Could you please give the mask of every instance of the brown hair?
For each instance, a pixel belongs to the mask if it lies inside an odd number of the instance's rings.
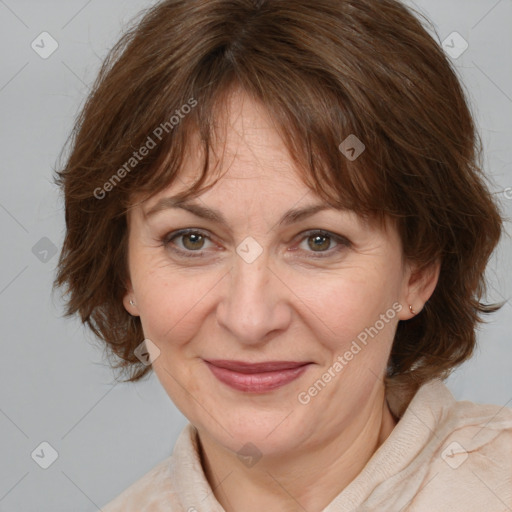
[[[393,219],[401,237],[405,258],[424,267],[442,261],[438,285],[422,311],[411,320],[399,322],[389,364],[388,383],[416,386],[432,378],[446,376],[451,369],[471,356],[475,343],[475,329],[483,314],[499,308],[480,302],[485,291],[484,268],[501,234],[501,218],[481,172],[481,142],[457,75],[444,52],[420,21],[424,17],[395,0],[167,0],[156,5],[111,49],[70,137],[71,153],[55,179],[64,191],[67,230],[54,286],[66,286],[68,315],[77,314],[105,344],[111,364],[134,382],[151,371],[133,353],[144,338],[139,317],[129,316],[122,303],[128,281],[126,213],[137,197],[146,199],[168,186],[177,178],[193,133],[199,135],[204,153],[203,174],[187,195],[199,194],[210,167],[210,151],[215,138],[214,123],[229,90],[238,87],[266,106],[306,184],[327,200],[371,219]],[[365,151],[354,161],[337,148],[352,133],[366,145]]]

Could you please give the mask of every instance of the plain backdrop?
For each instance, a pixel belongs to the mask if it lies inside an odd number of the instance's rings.
[[[0,512],[95,512],[169,454],[186,420],[175,408],[153,374],[149,380],[135,384],[116,384],[99,348],[76,319],[62,319],[63,303],[51,296],[51,286],[64,231],[63,203],[52,181],[52,171],[78,111],[84,101],[103,58],[133,17],[153,2],[140,0],[0,0],[0,147],[1,151],[0,224],[1,229],[0,312],[2,331],[0,387]],[[469,44],[467,51],[453,61],[467,90],[485,147],[485,170],[493,179],[492,187],[506,215],[512,217],[512,4],[508,0],[419,0],[414,4],[434,22],[441,43],[455,31]],[[512,406],[512,307],[509,302],[479,330],[479,347],[474,358],[449,377],[448,384],[456,398]],[[509,238],[504,238],[489,267],[490,288],[489,301],[509,300],[512,289],[512,245]],[[41,467],[43,454],[57,459],[46,470]],[[47,59],[40,56],[54,45],[59,46]]]

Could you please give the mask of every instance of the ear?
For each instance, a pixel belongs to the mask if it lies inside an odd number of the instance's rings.
[[[123,298],[123,303],[124,307],[129,314],[133,316],[139,316],[137,305],[135,300],[134,293],[131,284],[132,283],[128,283],[126,287],[126,292]]]
[[[399,316],[400,320],[407,320],[417,315],[423,308],[426,303],[433,293],[437,284],[439,277],[441,265],[441,261],[438,260],[428,266],[420,268],[412,264],[407,265],[406,275],[404,281],[404,288],[401,302],[404,306],[401,311]],[[413,311],[411,311],[409,306],[411,306]]]

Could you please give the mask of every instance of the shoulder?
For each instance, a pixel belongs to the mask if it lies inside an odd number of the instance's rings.
[[[500,461],[505,465],[512,466],[512,409],[507,407],[489,404],[480,404],[469,401],[460,401],[452,400],[450,403],[440,408],[438,421],[434,432],[438,440],[446,440],[440,445],[443,449],[442,456],[443,460],[454,460],[459,453],[464,459],[469,460],[471,454],[478,454],[483,457],[492,457],[494,462]],[[454,444],[446,446],[447,441]],[[512,472],[508,475],[512,478]]]
[[[433,380],[423,385],[407,403],[400,403],[400,397],[393,406],[401,411],[401,420],[411,424],[411,420],[420,420],[420,424],[433,434],[431,441],[454,437],[465,441],[469,450],[479,448],[491,444],[493,439],[499,439],[509,442],[512,434],[512,409],[508,407],[489,404],[481,404],[469,401],[456,401],[445,383],[440,380]]]
[[[201,511],[214,512],[219,512],[223,510],[217,501],[203,471],[200,458],[197,431],[189,422],[184,428],[176,441],[172,455],[158,464],[114,499],[102,508],[102,512],[197,512]]]
[[[171,469],[173,456],[170,456],[158,464],[143,476],[136,481],[115,498],[102,508],[102,512],[138,512],[149,511],[154,512],[174,509],[168,507],[172,502],[172,497],[173,493],[172,488]]]
[[[425,406],[426,414],[432,414],[431,435],[419,457],[427,472],[417,471],[422,474],[422,484],[411,504],[415,506],[410,510],[426,510],[434,504],[453,510],[501,510],[512,505],[512,409],[502,406],[475,403],[468,401],[457,401],[452,397],[444,383],[438,381],[429,384],[423,391],[418,400],[411,402],[410,406],[420,409]]]

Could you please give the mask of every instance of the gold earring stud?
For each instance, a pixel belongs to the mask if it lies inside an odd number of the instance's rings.
[[[409,305],[409,308],[412,315],[416,315],[416,313],[413,308],[412,305]]]

